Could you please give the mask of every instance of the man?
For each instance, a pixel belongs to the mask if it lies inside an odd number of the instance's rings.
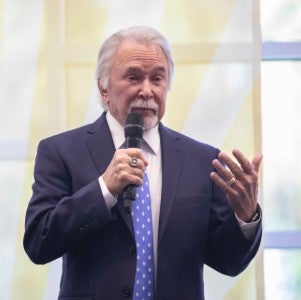
[[[33,262],[43,264],[63,256],[63,268],[59,299],[121,299],[125,297],[136,299],[204,299],[203,282],[203,263],[224,274],[235,276],[245,269],[256,253],[260,243],[261,233],[261,215],[257,200],[257,176],[262,156],[256,156],[251,163],[237,150],[232,151],[238,162],[235,162],[227,155],[210,146],[200,143],[167,128],[159,122],[164,115],[167,94],[173,73],[173,64],[168,44],[164,37],[154,29],[146,27],[135,27],[116,33],[106,40],[99,52],[96,75],[99,89],[106,112],[92,124],[43,140],[39,145],[35,165],[35,180],[32,197],[27,210],[24,243],[25,250]],[[139,233],[134,224],[134,217],[125,210],[122,195],[124,188],[131,184],[141,186],[145,179],[145,171],[148,175],[151,201],[152,240],[154,259],[149,255],[155,269],[154,275],[155,281],[148,295],[142,296],[137,290],[141,268],[138,264],[140,257]],[[123,149],[125,121],[129,112],[137,112],[143,116],[144,126],[142,149],[134,148]]]

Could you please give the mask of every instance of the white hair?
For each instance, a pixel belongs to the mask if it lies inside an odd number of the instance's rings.
[[[98,54],[97,61],[96,71],[95,73],[98,85],[100,88],[107,89],[109,81],[110,73],[112,67],[113,61],[113,57],[118,48],[123,41],[128,40],[132,40],[139,43],[149,43],[158,45],[162,50],[167,59],[168,65],[168,71],[169,79],[168,86],[170,90],[174,67],[173,60],[171,54],[169,42],[167,40],[161,33],[153,28],[144,26],[135,26],[127,29],[121,30],[113,34],[108,38],[104,42],[101,47]],[[101,99],[102,105],[106,109],[103,99]]]

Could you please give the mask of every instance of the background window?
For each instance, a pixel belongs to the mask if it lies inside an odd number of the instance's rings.
[[[301,42],[301,1],[274,0],[272,6],[270,1],[261,0],[261,14],[262,34],[263,38],[261,76],[262,92],[262,115],[264,164],[263,179],[264,184],[265,244],[264,256],[265,278],[265,291],[266,299],[284,299],[288,300],[299,299],[301,291],[301,166],[299,162],[301,142],[300,134],[301,130],[300,114],[301,110]]]

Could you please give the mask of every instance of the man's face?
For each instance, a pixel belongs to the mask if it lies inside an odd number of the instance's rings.
[[[153,127],[160,121],[163,116],[165,111],[166,99],[168,88],[168,62],[162,50],[158,45],[142,44],[132,41],[125,41],[120,45],[113,58],[113,66],[111,70],[107,89],[99,89],[110,113],[118,120],[120,124],[124,126],[127,114],[134,111],[142,114],[144,118],[145,128],[148,129]]]

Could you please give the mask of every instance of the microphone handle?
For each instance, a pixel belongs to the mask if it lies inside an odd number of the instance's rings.
[[[124,188],[122,196],[124,200],[124,208],[127,213],[131,213],[131,210],[132,206],[134,200],[135,202],[136,194],[136,186],[132,184],[130,184]]]
[[[125,187],[122,194],[122,198],[124,199],[124,208],[127,213],[131,213],[132,204],[136,197],[136,185],[132,184],[129,184],[129,185]],[[127,137],[125,141],[125,148],[141,148],[142,144],[142,139],[138,137]]]

